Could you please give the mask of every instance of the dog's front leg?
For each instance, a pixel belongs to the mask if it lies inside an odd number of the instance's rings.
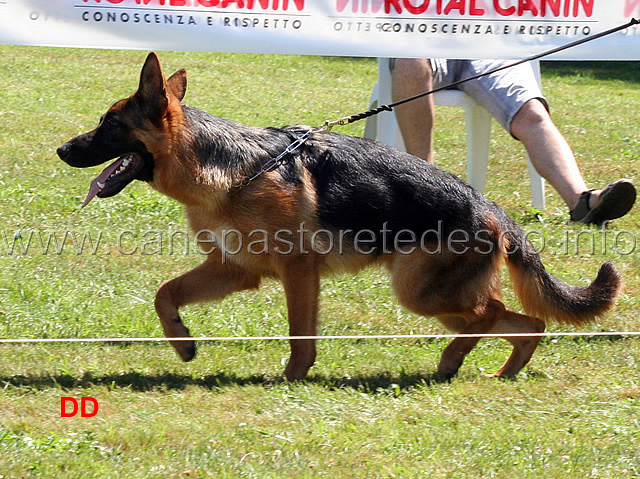
[[[214,253],[208,256],[205,262],[192,270],[176,278],[164,283],[157,292],[155,300],[155,307],[166,337],[190,337],[189,331],[183,323],[178,311],[180,307],[188,304],[221,299],[233,292],[247,289],[258,288],[260,281],[260,277],[247,271],[241,267],[223,260],[222,255]],[[196,353],[195,341],[171,341],[172,346],[184,361],[192,360]]]
[[[310,257],[289,258],[279,274],[283,283],[287,302],[289,329],[290,336],[315,336],[317,332],[317,319],[319,286],[320,282],[315,259]],[[283,374],[284,378],[290,381],[303,380],[310,367],[314,364],[316,356],[315,340],[290,340],[291,355]]]

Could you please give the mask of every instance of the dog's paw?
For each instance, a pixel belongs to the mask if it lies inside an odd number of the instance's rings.
[[[451,382],[451,381],[455,376],[457,371],[453,373],[436,372],[436,373],[432,375],[432,381],[437,384],[442,384]]]
[[[173,346],[177,353],[184,362],[190,361],[195,357],[197,350],[195,341],[171,341],[172,346]]]
[[[190,340],[170,341],[170,343],[183,361],[187,362],[193,359],[196,354],[196,346],[195,341]],[[183,323],[180,317],[178,316],[165,327],[165,333],[168,338],[187,338],[191,336],[188,328]]]
[[[310,367],[311,366],[306,366],[294,365],[290,362],[287,366],[281,377],[284,382],[296,382],[304,380]]]

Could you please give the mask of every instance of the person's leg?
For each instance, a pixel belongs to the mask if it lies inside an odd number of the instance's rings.
[[[394,108],[398,125],[401,131],[407,152],[433,163],[433,143],[432,137],[434,118],[434,105],[432,97],[428,96],[400,105]],[[395,59],[392,71],[392,98],[393,102],[431,90],[433,86],[433,73],[428,59]]]
[[[568,144],[551,119],[547,110],[538,99],[528,100],[513,118],[510,133],[523,143],[532,163],[540,175],[544,177],[557,191],[571,210],[577,206],[581,193],[587,189],[571,149]],[[596,195],[591,201],[597,200]],[[591,207],[596,205],[591,203]]]
[[[629,180],[620,180],[609,185],[603,190],[588,190],[571,149],[553,122],[545,106],[535,98],[527,102],[512,119],[511,126],[511,134],[523,143],[535,168],[558,192],[569,208],[572,220],[588,223],[600,224],[624,215],[630,210],[635,201],[636,193],[634,185]]]
[[[571,149],[567,142],[553,122],[530,65],[524,64],[507,69],[464,83],[460,87],[490,112],[503,127],[515,138],[522,142],[535,168],[558,192],[569,208],[572,220],[588,223],[601,224],[607,221],[624,215],[630,210],[635,201],[636,193],[634,185],[628,180],[622,180],[612,183],[602,190],[589,190],[586,185]],[[467,77],[488,71],[501,66],[504,62],[472,60],[465,62],[463,77]]]

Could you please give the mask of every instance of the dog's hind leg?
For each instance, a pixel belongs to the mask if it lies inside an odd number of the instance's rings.
[[[510,356],[501,368],[491,376],[502,377],[514,377],[529,361],[537,346],[541,339],[541,336],[519,336],[513,337],[505,336],[504,339],[508,340],[513,346],[513,350]],[[502,318],[489,332],[493,334],[501,334],[524,333],[529,334],[542,333],[545,329],[545,323],[540,319],[520,314],[507,310]]]
[[[437,255],[413,255],[393,257],[390,267],[393,277],[393,286],[401,304],[412,311],[425,316],[435,316],[448,329],[461,334],[487,334],[505,314],[505,307],[499,299],[499,265],[494,258],[485,255],[469,253],[464,255],[448,251],[444,251]],[[456,337],[443,352],[437,374],[444,379],[452,378],[461,366],[465,357],[479,341],[480,337]]]
[[[505,312],[504,306],[499,300],[490,299],[481,315],[470,313],[464,315],[460,315],[457,321],[455,316],[449,316],[437,317],[445,326],[452,327],[459,333],[464,335],[485,334],[489,332],[501,319]],[[438,369],[438,376],[444,379],[448,379],[454,376],[462,364],[466,355],[474,348],[482,337],[456,337],[452,341],[445,349],[442,354]],[[461,325],[464,319],[464,326]]]
[[[284,287],[287,303],[290,336],[316,336],[317,330],[318,298],[320,286],[319,275],[313,257],[290,258],[281,267],[279,275]],[[302,380],[306,375],[310,367],[314,364],[316,356],[316,349],[315,340],[290,340],[291,355],[282,376],[290,381]]]
[[[180,307],[188,304],[221,299],[233,292],[247,289],[258,288],[261,278],[232,263],[224,262],[222,256],[214,253],[208,257],[205,262],[192,270],[174,279],[165,282],[158,290],[155,300],[155,308],[163,328],[166,337],[190,337],[189,331],[183,323],[178,311]],[[169,341],[183,361],[189,361],[195,356],[196,348],[194,341]]]

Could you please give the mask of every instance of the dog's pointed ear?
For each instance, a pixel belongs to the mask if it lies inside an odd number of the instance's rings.
[[[168,106],[167,84],[162,71],[159,60],[155,52],[150,52],[142,68],[138,90],[135,95],[138,99],[144,114],[153,121],[159,120],[164,114]]]
[[[187,86],[187,74],[185,69],[181,69],[173,74],[167,81],[167,85],[170,92],[181,101],[184,97],[186,92]]]

